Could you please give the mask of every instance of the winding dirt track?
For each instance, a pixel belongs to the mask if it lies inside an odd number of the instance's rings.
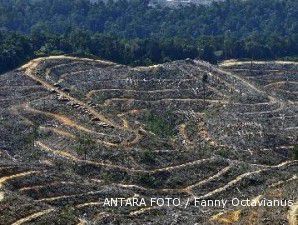
[[[56,209],[51,209],[53,208],[45,210],[38,212],[37,212],[28,216],[24,218],[20,219],[17,221],[11,224],[12,225],[20,225],[31,221],[32,220],[42,216],[46,214],[48,214],[54,211]]]
[[[126,124],[126,126],[122,126],[115,123],[111,120],[107,118],[103,115],[84,102],[68,94],[51,84],[43,80],[35,75],[35,71],[39,64],[45,59],[41,58],[33,60],[21,67],[21,69],[25,71],[25,75],[39,83],[43,86],[48,90],[51,91],[53,90],[61,96],[83,107],[88,110],[88,112],[94,116],[94,117],[99,119],[103,122],[111,126],[119,129],[128,131],[134,133],[135,137],[132,141],[124,141],[121,145],[129,146],[133,145],[139,142],[139,141],[142,137],[139,132],[138,130],[132,129]],[[72,124],[70,120],[67,118],[63,118],[59,117],[58,118],[56,114],[57,119],[64,120],[65,123]],[[73,59],[73,57],[60,56],[60,58],[64,58],[68,59],[69,58]],[[79,128],[84,129],[83,127],[77,126]]]
[[[298,160],[293,160],[295,161],[287,161],[275,166],[271,166],[270,168],[261,169],[256,171],[250,172],[245,173],[239,176],[233,180],[229,182],[225,185],[210,192],[204,195],[196,197],[198,199],[204,199],[209,198],[228,189],[232,187],[244,179],[253,175],[256,175],[269,170],[274,169],[285,167],[290,165],[294,164],[294,165],[298,163]]]
[[[227,60],[220,64],[220,66],[229,67],[229,66],[238,65],[248,65],[252,63],[255,64],[269,64],[267,63],[282,64],[286,65],[289,64],[293,64],[297,65],[298,63],[298,62],[292,61],[243,61],[231,60]]]
[[[91,107],[85,103],[79,100],[60,90],[60,89],[49,83],[34,75],[35,73],[36,68],[38,67],[39,63],[41,63],[43,59],[41,58],[29,62],[29,63],[24,65],[24,66],[21,68],[25,70],[25,74],[29,77],[42,85],[47,89],[50,91],[50,90],[54,90],[62,96],[78,104],[83,106],[93,115],[98,118],[102,121],[114,127],[117,127],[121,129],[123,127],[120,127],[116,124],[115,124],[104,116],[96,111]]]
[[[293,206],[291,206],[288,212],[288,217],[289,225],[297,225],[298,219],[298,201],[296,201]]]
[[[184,168],[188,166],[197,165],[206,162],[211,161],[215,159],[214,157],[203,159],[198,160],[190,162],[187,162],[179,165],[173,166],[169,166],[167,167],[150,170],[148,170],[134,169],[117,165],[109,164],[102,162],[86,160],[80,159],[73,155],[67,152],[60,150],[54,150],[49,147],[43,143],[39,141],[36,141],[35,144],[45,151],[69,160],[80,163],[85,163],[97,166],[101,166],[109,168],[113,168],[132,173],[140,173],[138,172],[145,173],[153,173],[167,171]]]
[[[11,180],[21,177],[28,176],[32,174],[41,173],[38,171],[26,171],[28,172],[24,172],[8,176],[7,176],[0,178],[0,189],[4,184],[4,183],[10,180]]]
[[[4,184],[10,180],[11,180],[27,176],[34,174],[41,173],[37,171],[26,171],[28,172],[17,173],[19,174],[14,174],[9,176],[1,177],[0,180],[0,190],[1,190],[4,185]],[[5,193],[4,191],[0,191],[0,198],[0,202],[3,201],[4,197],[5,197]]]

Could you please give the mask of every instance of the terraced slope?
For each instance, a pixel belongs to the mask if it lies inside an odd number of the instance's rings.
[[[196,200],[240,197],[252,199],[262,196],[297,198],[297,163],[294,159],[294,149],[297,142],[297,104],[272,93],[268,89],[250,82],[247,77],[224,71],[202,61],[185,60],[148,67],[129,67],[115,64],[110,62],[61,56],[35,59],[19,69],[0,76],[1,123],[0,152],[1,161],[0,168],[0,224],[189,224],[229,224],[235,222],[242,224],[268,224],[270,220],[280,224],[286,222],[295,223],[295,206],[275,214],[275,210],[227,206],[224,211],[221,207],[196,208],[192,203]],[[141,206],[111,207],[103,206],[103,200],[112,197],[137,198],[166,197],[180,197],[183,205],[178,207]],[[183,207],[189,199],[189,207]]]
[[[265,90],[271,94],[292,102],[298,102],[298,62],[277,61],[267,62],[258,61],[248,62],[227,61],[221,64],[221,68],[243,76],[258,85],[262,86]]]

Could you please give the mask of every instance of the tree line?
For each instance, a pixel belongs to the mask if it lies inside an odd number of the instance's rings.
[[[129,65],[147,65],[188,58],[199,58],[214,63],[220,60],[234,58],[265,59],[274,59],[284,57],[296,57],[298,50],[298,2],[294,0],[250,0],[246,1],[230,0],[205,6],[198,6],[192,5],[176,8],[158,7],[149,7],[146,0],[123,0],[92,3],[88,0],[0,0],[0,73],[9,70],[35,57],[56,54],[71,54],[102,58]]]

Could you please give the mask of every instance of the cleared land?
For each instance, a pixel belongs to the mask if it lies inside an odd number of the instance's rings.
[[[181,224],[295,224],[297,204],[290,208],[249,208],[228,206],[224,211],[221,207],[199,209],[194,207],[134,207],[110,208],[101,206],[105,197],[168,197],[181,197],[184,203],[187,198],[194,199],[242,198],[257,199],[264,198],[297,199],[297,150],[297,101],[298,64],[288,62],[225,62],[219,68],[201,61],[185,60],[147,67],[130,67],[103,61],[61,56],[36,59],[16,70],[0,76],[0,158],[0,224]]]

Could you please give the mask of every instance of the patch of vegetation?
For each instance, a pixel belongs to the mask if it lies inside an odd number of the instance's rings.
[[[61,212],[59,216],[59,223],[62,224],[71,224],[76,222],[77,220],[75,213],[75,212],[74,208],[70,207],[65,207]]]
[[[169,142],[167,141],[169,140],[162,140],[160,139],[156,136],[151,136],[153,137],[149,137],[151,138],[145,142],[142,142],[142,146],[147,149],[149,150],[164,149],[173,149],[173,145]]]
[[[42,152],[41,152],[37,150],[32,150],[30,154],[29,159],[30,161],[35,162],[36,161],[42,157]]]
[[[206,118],[204,119],[209,119],[215,117],[216,117],[220,114],[221,106],[219,105],[218,105],[211,107],[206,109],[206,108],[201,112],[205,114],[203,116]]]
[[[86,161],[88,152],[92,151],[95,147],[95,141],[90,136],[86,135],[82,135],[77,138],[77,142],[78,142],[75,149],[79,155],[85,156],[84,157],[84,158]]]
[[[234,152],[230,149],[221,149],[216,153],[219,155],[223,157],[223,158],[227,158],[231,159],[236,157],[235,152]]]
[[[298,144],[294,145],[294,159],[297,160],[298,160],[298,145],[296,145]]]
[[[156,163],[155,158],[155,157],[152,151],[148,150],[146,150],[141,154],[140,158],[141,156],[141,162],[148,165],[154,165]]]
[[[198,131],[198,125],[196,121],[190,121],[190,122],[187,127],[187,131],[188,135],[192,135],[197,133]]]
[[[160,187],[161,183],[162,183],[161,180],[157,179],[155,176],[148,174],[143,174],[138,177],[139,184],[140,183],[144,186],[151,188],[156,188]]]
[[[84,92],[77,89],[71,89],[72,96],[73,94],[76,98],[80,99],[84,99],[85,97],[85,96]]]
[[[37,139],[38,139],[39,135],[39,128],[38,126],[34,124],[34,125],[28,134],[27,134],[25,139],[24,139],[26,142],[26,144],[32,147],[34,147],[34,144]]]
[[[174,175],[173,177],[172,175],[170,182],[169,182],[171,186],[176,187],[177,187],[177,188],[182,186],[185,185],[185,181],[181,175]]]
[[[101,173],[101,177],[104,181],[109,183],[114,182],[120,182],[124,180],[127,176],[127,173],[122,171],[119,171],[111,170],[109,171],[105,171]]]
[[[252,104],[252,103],[267,102],[269,100],[268,97],[262,94],[263,95],[244,94],[246,95],[239,94],[235,94],[231,100],[237,102],[245,103],[249,103]]]
[[[103,92],[98,92],[92,96],[92,101],[94,101],[94,102],[99,104],[103,104],[104,102],[107,98],[106,94]]]
[[[175,127],[173,122],[172,115],[169,113],[165,113],[165,115],[159,115],[151,113],[148,113],[146,117],[146,125],[148,130],[159,136],[163,138],[170,137],[174,136],[176,132],[175,131]]]

